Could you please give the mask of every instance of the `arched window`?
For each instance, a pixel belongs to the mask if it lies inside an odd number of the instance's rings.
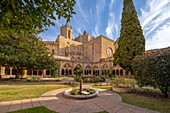
[[[71,35],[71,30],[69,30],[68,33],[68,38],[71,39],[72,38]]]
[[[69,75],[72,75],[72,71],[73,70],[69,69]]]
[[[112,70],[112,75],[115,75],[115,70]]]
[[[52,54],[54,54],[54,49],[52,49]]]
[[[12,75],[16,75],[17,74],[17,70],[14,68],[12,68]]]
[[[119,76],[119,70],[117,68],[116,73],[116,75]]]
[[[42,70],[38,71],[38,75],[42,75],[42,71],[40,71]]]
[[[120,76],[123,76],[123,70],[121,68],[120,72]]]
[[[32,70],[27,70],[27,75],[32,75]]]
[[[66,69],[66,71],[65,75],[68,76],[68,69]]]
[[[62,75],[64,75],[65,72],[64,69],[62,69],[61,74]]]
[[[10,69],[11,68],[7,67],[5,69],[5,75],[10,75]]]
[[[37,71],[35,70],[33,70],[33,75],[37,75]],[[47,72],[46,73],[47,75]]]
[[[46,70],[46,75],[50,75],[50,70]]]

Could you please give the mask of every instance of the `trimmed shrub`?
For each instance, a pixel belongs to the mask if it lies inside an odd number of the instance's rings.
[[[32,77],[31,79],[27,79],[28,82],[40,82],[40,79],[37,77]]]
[[[132,79],[120,78],[113,78],[112,85],[113,87],[124,88],[131,88],[135,86],[136,83],[137,82]]]
[[[103,77],[96,76],[98,77],[82,77],[84,83],[89,83],[87,82],[92,83],[96,82],[94,83],[103,82],[105,81],[105,78]],[[80,81],[80,77],[79,76],[75,76],[74,79],[76,81]]]
[[[170,48],[168,49],[163,49],[150,51],[144,55],[136,57],[133,61],[133,71],[135,76],[133,77],[137,80],[137,84],[142,87],[143,86],[145,86],[150,85],[154,87],[158,87],[161,91],[164,96],[164,97],[168,97],[168,90],[170,87],[170,70],[169,72],[170,66]]]

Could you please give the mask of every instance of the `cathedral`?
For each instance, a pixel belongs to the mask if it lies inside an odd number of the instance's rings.
[[[118,65],[117,66],[113,66],[113,55],[115,51],[118,47],[118,43],[102,35],[101,35],[97,37],[90,36],[85,30],[84,33],[73,39],[73,31],[72,27],[67,24],[66,25],[62,25],[60,29],[60,33],[55,41],[44,41],[44,42],[50,53],[54,55],[54,58],[58,61],[59,65],[58,74],[60,76],[74,76],[74,67],[78,67],[82,69],[82,74],[83,76],[100,75],[109,75],[126,77],[130,76],[130,73],[126,71]]]
[[[75,76],[74,69],[77,67],[81,68],[82,72],[82,76],[106,76],[104,75],[112,76],[127,77],[131,77],[131,73],[127,71],[120,67],[119,65],[115,66],[113,64],[113,59],[114,61],[113,55],[115,51],[118,47],[118,42],[110,39],[102,35],[101,35],[97,37],[90,36],[85,30],[84,33],[73,39],[73,31],[72,27],[67,24],[60,27],[60,33],[55,41],[44,41],[45,45],[48,49],[50,53],[54,55],[54,58],[58,61],[59,65],[58,72],[58,76]],[[37,77],[50,76],[51,74],[51,70],[21,70],[20,74],[24,77]],[[0,67],[0,78],[8,78],[15,77],[16,72],[15,68],[11,67]]]

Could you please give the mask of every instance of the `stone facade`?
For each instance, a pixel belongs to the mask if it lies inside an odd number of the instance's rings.
[[[130,73],[125,71],[124,69],[119,66],[113,66],[113,55],[115,51],[118,47],[118,43],[102,35],[101,35],[97,37],[96,38],[91,36],[86,32],[85,32],[74,39],[73,38],[73,29],[67,24],[60,27],[60,33],[55,41],[44,41],[44,42],[50,53],[54,55],[59,64],[58,75],[61,76],[74,76],[74,68],[78,66],[78,67],[82,68],[83,72],[82,73],[83,76],[104,75],[112,75],[125,77],[129,77]],[[51,75],[51,71],[49,70],[21,70],[20,75],[28,77],[29,76],[33,77]],[[16,70],[12,67],[0,67],[0,77],[4,78],[15,77]]]
[[[67,24],[60,27],[60,33],[57,38],[56,41],[44,41],[45,45],[54,56],[59,63],[60,66],[58,72],[59,76],[74,76],[74,68],[77,66],[81,67],[83,71],[82,75],[86,76],[91,75],[103,75],[107,74],[108,75],[127,76],[129,72],[127,72],[119,66],[113,66],[113,55],[118,46],[117,42],[114,41],[102,35],[101,35],[97,37],[96,38],[91,36],[86,32],[85,32],[74,39],[73,38],[73,29]]]

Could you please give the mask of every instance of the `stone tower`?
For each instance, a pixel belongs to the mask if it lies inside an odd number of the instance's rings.
[[[72,40],[73,35],[73,31],[72,27],[71,27],[66,23],[67,24],[63,26],[63,24],[60,29],[60,34],[66,38],[67,39],[71,39]]]

